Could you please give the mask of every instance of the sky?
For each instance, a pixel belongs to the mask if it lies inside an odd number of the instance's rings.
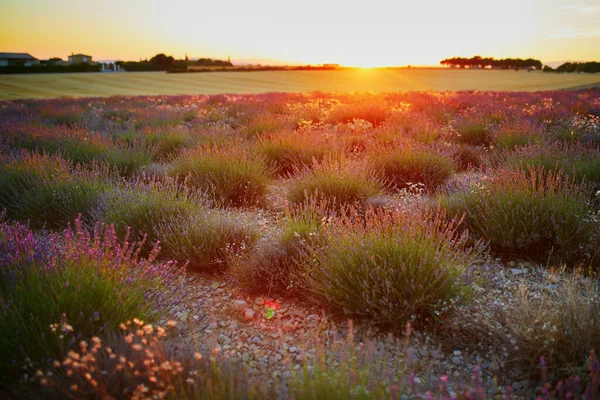
[[[55,57],[66,59],[71,52],[92,55],[94,60],[136,60],[150,58],[159,52],[183,59],[186,54],[191,58],[202,57],[224,59],[230,56],[234,64],[265,61],[287,64],[310,64],[333,63],[354,66],[439,65],[439,60],[456,56],[470,57],[476,55],[498,58],[514,57],[539,59],[544,63],[559,61],[600,61],[600,0],[361,0],[79,0],[0,0],[0,52],[26,52],[40,59]]]

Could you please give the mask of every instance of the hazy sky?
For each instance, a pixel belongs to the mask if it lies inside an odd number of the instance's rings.
[[[230,54],[232,59],[265,58],[297,63],[335,63],[364,66],[383,65],[437,65],[441,59],[454,56],[531,57],[547,62],[566,60],[600,60],[600,0],[374,0],[292,0],[0,0],[0,52],[27,52],[40,59],[55,57],[65,58],[73,52],[92,55],[95,60],[110,59],[134,60],[151,57],[160,51],[181,59],[186,53],[191,57],[227,58]]]

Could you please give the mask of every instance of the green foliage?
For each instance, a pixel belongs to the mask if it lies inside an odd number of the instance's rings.
[[[524,169],[535,168],[542,168],[547,171],[562,171],[565,175],[573,178],[578,182],[585,180],[600,183],[600,149],[586,146],[579,143],[570,144],[566,143],[555,143],[550,145],[542,144],[529,146],[517,149],[506,157],[504,164],[513,167],[519,167]]]
[[[288,176],[306,167],[310,166],[313,160],[322,160],[327,151],[327,147],[321,143],[315,143],[314,139],[305,135],[295,134],[294,136],[288,135],[282,136],[268,137],[260,141],[256,149],[257,153],[263,157],[268,163],[273,165],[278,175],[283,177]]]
[[[322,228],[324,245],[311,254],[317,264],[311,271],[312,283],[315,294],[350,314],[369,318],[373,322],[402,327],[407,321],[414,320],[420,323],[430,323],[446,316],[456,304],[468,300],[471,295],[471,286],[466,273],[471,262],[481,256],[481,249],[467,247],[467,236],[458,233],[456,221],[443,222],[444,216],[430,211],[406,210],[387,212],[368,211],[362,224],[355,223],[357,215],[350,215],[338,221],[334,220]]]
[[[159,160],[165,160],[177,155],[182,149],[190,146],[191,142],[191,138],[185,134],[179,133],[171,133],[169,134],[158,135],[153,138],[153,140],[156,144],[155,153],[155,158]]]
[[[309,288],[307,255],[311,247],[317,244],[321,225],[326,221],[329,213],[326,202],[310,198],[307,202],[288,210],[284,228],[279,237],[260,240],[252,251],[243,256],[236,259],[230,270],[237,282],[245,289],[253,291],[264,292],[266,287],[269,294],[280,293],[290,294],[302,292],[306,293]]]
[[[290,184],[288,195],[288,199],[291,203],[298,204],[305,202],[311,197],[327,201],[328,205],[334,208],[338,208],[344,205],[358,205],[364,203],[368,198],[381,193],[383,186],[380,181],[373,172],[366,168],[343,161],[336,161],[327,159],[320,163],[313,163],[312,169],[301,172]]]
[[[197,270],[226,266],[229,259],[233,256],[239,257],[246,250],[252,247],[257,238],[256,232],[245,222],[217,210],[212,210],[207,207],[199,207],[190,214],[181,214],[171,219],[164,219],[156,222],[156,228],[157,236],[162,239],[161,245],[163,253],[167,258],[183,262],[189,261],[189,266]]]
[[[104,154],[102,160],[109,164],[110,166],[118,169],[122,175],[129,176],[136,174],[141,168],[150,164],[153,160],[155,150],[153,145],[140,141],[135,141],[131,143],[123,142],[117,142],[114,148]]]
[[[184,187],[169,181],[165,182],[136,180],[124,186],[116,188],[104,196],[93,211],[93,216],[95,220],[113,224],[118,235],[122,236],[130,231],[131,237],[138,240],[146,235],[151,247],[157,240],[162,239],[156,227],[161,224],[192,215],[197,207],[202,205],[202,198],[190,193]]]
[[[495,142],[495,146],[500,150],[512,150],[516,148],[542,142],[542,136],[539,128],[524,121],[517,121],[519,122],[505,124],[496,135],[494,140]]]
[[[450,178],[454,170],[454,163],[451,158],[442,154],[434,152],[415,149],[406,149],[402,151],[375,156],[374,163],[376,169],[382,172],[382,176],[388,181],[397,189],[401,189],[417,183],[424,184],[426,188],[433,190]]]
[[[218,147],[199,147],[193,150],[185,150],[180,157],[176,158],[173,162],[172,174],[181,178],[188,177],[190,184],[200,189],[221,206],[259,206],[264,204],[266,200],[267,186],[270,181],[270,172],[262,160],[251,157],[243,148]]]
[[[357,120],[363,120],[368,122],[375,126],[381,125],[387,119],[390,114],[390,109],[384,105],[373,102],[357,102],[355,103],[341,105],[331,111],[327,118],[327,122],[332,124],[347,123]]]
[[[456,164],[459,171],[464,171],[470,168],[476,168],[482,165],[484,161],[485,157],[481,148],[475,146],[467,145],[458,145],[454,150],[454,159]]]
[[[600,299],[597,295],[598,285],[594,278],[586,278],[577,273],[565,275],[557,285],[555,280],[546,282],[553,286],[552,290],[543,290],[539,294],[521,290],[513,307],[499,310],[499,317],[507,328],[510,338],[513,342],[512,353],[515,361],[525,365],[531,377],[539,377],[539,360],[544,357],[549,380],[563,379],[569,376],[579,376],[585,380],[589,370],[589,349],[600,349]]]
[[[32,228],[63,229],[69,221],[73,221],[81,213],[86,221],[89,217],[91,209],[96,205],[103,193],[109,189],[102,176],[98,176],[99,171],[94,172],[85,170],[80,167],[73,168],[70,163],[57,156],[40,155],[33,153],[23,153],[15,158],[9,158],[0,163],[0,208],[6,209],[8,217],[23,222],[28,222]]]
[[[0,312],[0,386],[7,385],[13,386],[17,381],[15,375],[25,359],[35,363],[60,358],[70,345],[62,336],[66,331],[74,332],[87,338],[94,334],[115,332],[119,321],[140,317],[151,320],[160,317],[164,311],[156,309],[159,301],[163,301],[161,292],[165,287],[160,274],[167,272],[168,266],[151,266],[155,252],[146,260],[138,260],[135,245],[119,245],[112,228],[98,226],[92,235],[83,228],[80,221],[76,221],[74,230],[69,229],[60,234],[34,234],[22,225],[9,225],[4,222],[0,228],[0,251],[8,257],[3,258],[0,276],[0,297],[3,303]],[[60,330],[57,323],[68,319],[69,326],[64,321]]]
[[[586,185],[581,186],[568,179],[562,173],[556,173],[539,168],[531,168],[527,170],[504,169],[495,172],[493,176],[486,176],[478,182],[466,186],[457,192],[440,199],[441,204],[448,209],[450,215],[462,215],[466,212],[466,226],[471,233],[488,241],[492,249],[498,253],[516,255],[546,261],[548,256],[555,256],[565,260],[582,257],[583,250],[589,242],[594,226],[593,215],[588,202],[590,190]]]
[[[483,122],[468,120],[463,120],[458,122],[455,128],[458,135],[457,135],[455,139],[458,143],[463,144],[477,146],[486,146],[490,144],[492,139],[488,126]]]

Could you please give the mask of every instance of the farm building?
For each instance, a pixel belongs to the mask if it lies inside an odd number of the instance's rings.
[[[27,53],[0,53],[0,67],[7,66],[28,66],[35,65],[39,64],[39,60]]]
[[[78,64],[88,63],[89,64],[93,63],[92,58],[93,57],[88,55],[82,54],[73,54],[69,56],[68,57],[68,63],[73,65]]]

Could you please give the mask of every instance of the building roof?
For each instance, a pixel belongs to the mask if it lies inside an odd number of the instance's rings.
[[[19,60],[36,60],[38,59],[34,57],[27,53],[0,53],[0,59]]]
[[[67,57],[76,57],[78,56],[83,57],[87,57],[92,58],[92,56],[83,54],[73,54]]]

